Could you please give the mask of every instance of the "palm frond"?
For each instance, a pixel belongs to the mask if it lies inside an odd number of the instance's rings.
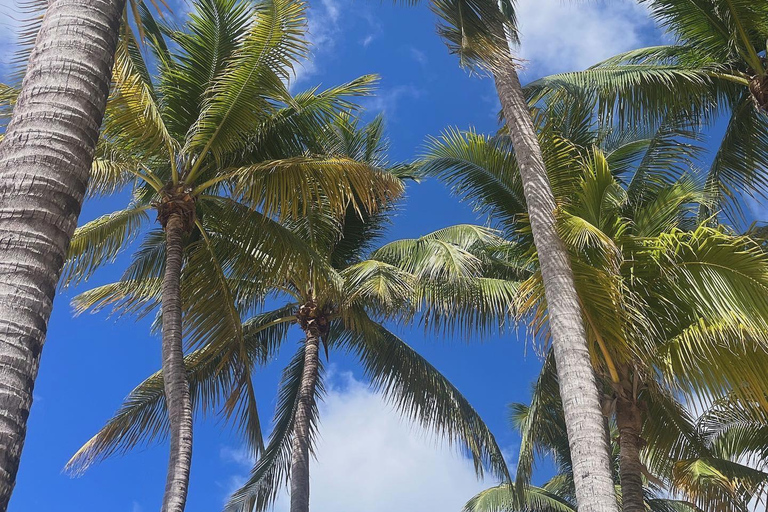
[[[501,451],[493,435],[476,411],[456,388],[441,373],[410,347],[383,326],[369,319],[365,313],[359,312],[351,319],[354,324],[346,328],[337,324],[338,331],[331,334],[332,346],[344,349],[356,355],[360,360],[375,389],[383,394],[404,416],[413,420],[450,442],[462,445],[472,458],[476,472],[482,476],[485,467],[489,467],[496,476],[509,481],[509,473]]]
[[[77,228],[71,240],[67,257],[61,280],[62,286],[67,286],[79,283],[89,278],[100,266],[114,261],[121,249],[125,248],[138,234],[143,224],[150,219],[146,211],[152,207],[148,205],[134,205],[122,210],[100,217]]]
[[[280,387],[272,431],[267,448],[252,470],[249,478],[244,485],[231,496],[225,508],[225,512],[262,512],[268,509],[274,502],[280,489],[287,484],[290,474],[290,464],[295,416],[304,364],[304,343],[300,348],[284,371]],[[310,415],[310,446],[312,445],[317,433],[318,412],[316,405],[324,393],[321,370],[319,375],[313,409]]]
[[[131,392],[113,418],[71,458],[66,467],[66,471],[78,474],[84,472],[91,465],[116,454],[122,454],[138,446],[147,445],[165,438],[168,431],[168,421],[162,372],[156,372]],[[194,409],[204,415],[217,412],[220,405],[237,385],[240,378],[238,368],[231,367],[221,352],[214,345],[207,345],[185,356],[185,365]],[[265,362],[274,356],[287,335],[295,305],[290,304],[276,310],[253,317],[243,324],[244,342],[251,361]]]

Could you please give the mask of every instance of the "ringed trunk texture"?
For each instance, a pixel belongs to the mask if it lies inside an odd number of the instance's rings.
[[[642,417],[640,409],[634,401],[619,397],[616,404],[616,419],[619,432],[619,446],[620,450],[619,467],[620,480],[622,495],[622,508],[624,512],[645,512],[642,475],[644,466],[640,458],[640,451],[644,443],[641,436],[642,430]]]
[[[35,381],[57,284],[83,200],[111,80],[111,70],[125,0],[56,0],[51,2],[44,17],[13,114],[0,147],[0,512],[7,509],[15,482],[24,441]]]
[[[310,420],[315,404],[315,390],[318,378],[320,333],[316,326],[309,325],[305,330],[306,338],[304,364],[295,421],[292,445],[290,479],[290,512],[309,512],[310,475],[309,471],[310,455],[309,445],[311,424]]]
[[[580,512],[618,512],[604,432],[604,424],[596,381],[591,364],[583,322],[568,253],[557,233],[554,214],[556,206],[533,123],[516,70],[516,65],[510,54],[494,70],[495,83],[521,174],[535,244],[537,248],[549,314],[549,321],[572,459],[577,501]]]
[[[162,367],[164,382],[164,390],[170,423],[170,455],[162,512],[180,512],[184,510],[187,496],[192,453],[192,434],[193,420],[189,388],[184,361],[182,338],[182,312],[180,282],[182,263],[183,243],[182,238],[186,230],[186,224],[181,214],[175,211],[169,215],[165,224],[166,242],[166,267],[163,279],[162,292]]]

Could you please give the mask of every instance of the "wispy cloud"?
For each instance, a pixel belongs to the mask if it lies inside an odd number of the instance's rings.
[[[410,47],[409,51],[412,58],[414,60],[422,66],[426,66],[428,62],[428,58],[424,52],[414,47]]]
[[[413,85],[400,85],[389,88],[384,88],[379,91],[376,96],[362,102],[366,110],[375,113],[386,113],[389,120],[395,118],[398,110],[402,102],[420,98],[425,91]]]

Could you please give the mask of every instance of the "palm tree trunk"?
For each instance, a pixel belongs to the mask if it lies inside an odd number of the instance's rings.
[[[538,255],[548,307],[550,327],[572,459],[577,499],[580,512],[618,512],[604,434],[604,426],[596,381],[591,364],[581,313],[568,254],[556,231],[554,214],[556,206],[530,113],[511,55],[507,55],[494,70],[495,83],[521,174],[535,244],[538,250]]]
[[[616,417],[619,434],[619,445],[620,451],[619,468],[622,497],[622,508],[624,512],[645,512],[642,475],[644,466],[640,458],[640,453],[643,443],[641,435],[642,431],[642,416],[636,402],[625,398],[619,397],[616,404]]]
[[[320,331],[314,326],[310,325],[305,330],[306,338],[304,364],[295,421],[293,443],[291,457],[290,483],[291,487],[290,498],[290,512],[309,512],[309,494],[310,490],[309,473],[309,444],[312,412],[315,405],[315,390],[318,378],[319,364],[319,351]]]
[[[164,389],[170,422],[170,456],[162,512],[180,512],[184,511],[187,495],[192,453],[192,409],[184,359],[182,340],[182,311],[180,285],[183,247],[182,237],[186,229],[183,217],[178,213],[170,213],[165,225],[166,241],[166,266],[163,279],[162,294],[162,368],[164,380]]]
[[[44,17],[13,114],[0,147],[0,305],[0,512],[7,509],[17,474],[36,377],[57,283],[82,204],[111,79],[111,72],[124,0],[55,0],[50,4]]]

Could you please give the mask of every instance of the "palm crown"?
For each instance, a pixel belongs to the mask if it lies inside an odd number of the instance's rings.
[[[598,111],[607,122],[614,118],[619,124],[655,123],[676,118],[712,126],[723,117],[727,117],[727,127],[712,159],[703,163],[708,167],[705,178],[709,203],[703,211],[705,218],[722,210],[732,219],[741,220],[745,214],[740,203],[744,195],[760,197],[766,192],[766,170],[768,166],[766,119],[768,75],[764,55],[768,29],[768,5],[747,0],[645,0],[653,16],[675,40],[673,44],[633,50],[613,57],[582,72],[565,73],[539,79],[526,87],[533,101],[554,94],[590,92],[599,102]]]
[[[639,447],[623,444],[626,439],[640,440],[649,400],[683,391],[696,400],[737,389],[743,400],[760,401],[766,392],[760,376],[767,341],[764,334],[768,313],[765,291],[768,284],[768,260],[753,240],[698,223],[697,214],[703,195],[692,176],[685,172],[687,160],[695,153],[695,145],[683,152],[675,141],[692,135],[666,124],[644,139],[635,134],[605,134],[591,128],[591,102],[580,105],[554,103],[550,112],[539,113],[540,138],[558,204],[558,230],[570,253],[593,363],[608,386],[605,414],[617,414],[623,449],[631,449],[639,472]],[[490,138],[453,131],[430,143],[421,168],[449,182],[457,193],[496,218],[510,240],[535,257],[528,232],[526,211],[516,174],[508,171],[517,164],[504,135]],[[540,275],[537,271],[523,283],[517,300],[519,316],[530,318],[533,331],[547,341],[547,307]],[[530,463],[518,465],[518,484],[530,478]],[[636,504],[642,508],[641,474],[636,472]],[[622,477],[623,486],[633,477],[629,470]],[[631,500],[630,488],[624,488],[625,500]]]

